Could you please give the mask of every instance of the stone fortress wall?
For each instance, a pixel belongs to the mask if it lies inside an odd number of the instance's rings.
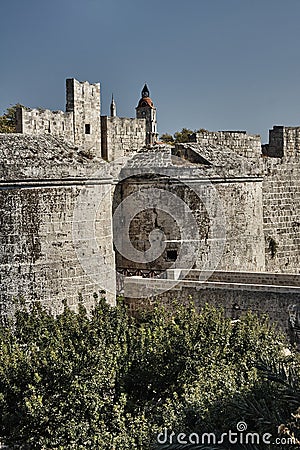
[[[207,264],[215,242],[219,239],[219,235],[212,236],[211,228],[224,226],[225,239],[224,250],[218,266],[219,270],[265,270],[265,250],[263,224],[262,179],[259,168],[255,172],[242,157],[237,158],[236,167],[226,164],[220,171],[213,164],[213,158],[207,157],[207,162],[210,166],[193,164],[181,166],[181,158],[173,158],[171,148],[154,147],[143,152],[138,152],[124,167],[122,173],[135,173],[134,169],[142,168],[154,175],[146,177],[137,175],[126,177],[116,188],[114,198],[114,210],[133,194],[137,194],[142,205],[141,210],[132,220],[130,228],[130,239],[135,248],[142,252],[149,250],[149,235],[154,228],[159,229],[165,233],[166,246],[160,257],[153,262],[143,263],[133,261],[116,252],[117,269],[124,273],[130,273],[135,270],[147,273],[153,268],[157,271],[162,271],[182,263],[178,257],[184,238],[181,232],[184,224],[189,222],[190,213],[194,217],[199,238],[202,242],[193,253],[194,261],[191,267],[199,268]],[[148,193],[149,188],[156,189],[160,197],[156,199],[157,207],[151,208],[147,207]],[[170,214],[169,209],[174,197],[179,200],[178,205]],[[214,159],[222,152],[222,147],[214,148]],[[126,203],[124,215],[130,207],[135,208],[135,201],[132,205]],[[191,233],[190,239],[196,238],[196,231]],[[245,162],[243,172],[241,168],[241,161]],[[220,204],[216,203],[216,192]],[[207,178],[211,180],[211,184],[206,183]],[[217,209],[223,204],[223,211]],[[178,154],[175,148],[174,153]]]
[[[17,109],[17,132],[29,135],[51,134],[64,139],[68,142],[74,144],[74,128],[73,115],[71,112],[55,111],[36,109],[27,110],[24,108]]]
[[[66,113],[71,112],[73,115],[74,139],[74,145],[83,147],[87,153],[95,154],[97,156],[101,156],[101,144],[100,107],[100,84],[91,84],[86,81],[84,82],[79,82],[74,79],[66,79]]]
[[[218,152],[216,143],[221,143],[222,154],[226,154],[226,149],[244,156],[259,169],[262,178],[255,183],[260,193],[255,198],[253,205],[257,206],[259,197],[263,203],[258,216],[258,223],[262,223],[264,237],[259,241],[252,240],[252,249],[256,246],[262,250],[264,264],[254,264],[244,269],[249,263],[249,256],[241,246],[248,236],[247,227],[243,229],[243,222],[252,227],[248,223],[249,217],[255,218],[255,206],[253,210],[247,196],[251,196],[251,189],[246,192],[247,180],[238,180],[235,187],[230,185],[230,180],[226,171],[226,162],[216,161],[217,166],[222,164],[229,196],[223,198],[226,209],[226,220],[229,225],[226,240],[230,238],[230,228],[233,238],[237,239],[236,244],[229,253],[239,259],[237,265],[231,264],[226,267],[222,266],[226,258],[226,250],[218,268],[204,283],[199,278],[199,270],[192,270],[188,276],[179,274],[179,281],[173,287],[171,271],[167,270],[165,279],[153,279],[142,280],[139,276],[125,279],[125,291],[130,309],[134,312],[141,304],[148,308],[155,300],[168,304],[174,299],[188,303],[192,298],[199,309],[207,302],[225,309],[226,315],[234,319],[249,309],[261,315],[266,313],[286,331],[292,334],[294,340],[299,344],[298,329],[300,325],[299,303],[300,299],[300,233],[300,166],[299,161],[300,127],[274,127],[270,132],[269,144],[262,146],[262,151],[258,153],[257,143],[250,139],[247,147],[247,135],[238,133],[208,132],[198,133],[199,156],[194,154],[197,148],[194,144],[185,144],[178,147],[176,154],[197,163],[209,163],[212,156]],[[241,217],[230,201],[234,189],[242,198],[237,204],[241,212]],[[236,146],[237,139],[244,135],[244,145]],[[242,220],[249,208],[248,220]],[[222,196],[222,184],[217,188]],[[145,298],[144,292],[149,292],[149,297]],[[229,165],[232,171],[233,166],[231,161]]]
[[[192,135],[191,140],[203,146],[218,145],[229,148],[233,150],[238,154],[242,156],[249,157],[253,157],[258,158],[261,154],[261,140],[260,135],[251,135],[244,131],[223,131],[213,132],[205,130],[202,130]]]
[[[108,301],[113,304],[115,300],[115,279],[110,270],[114,265],[114,254],[112,242],[111,194],[112,180],[104,170],[106,165],[100,158],[91,160],[75,148],[51,136],[42,136],[34,137],[17,134],[1,134],[0,139],[0,156],[2,162],[0,172],[0,221],[1,225],[0,242],[0,278],[1,282],[0,303],[1,312],[5,315],[11,311],[13,299],[23,298],[27,301],[39,300],[56,314],[62,310],[62,301],[67,301],[69,306],[76,309],[80,295],[88,308],[94,303],[93,295],[103,288],[103,283],[96,283],[99,271],[109,288],[107,294]],[[90,243],[93,237],[89,231],[93,229],[102,257],[101,265],[97,265],[97,261],[90,260]],[[98,204],[98,197],[103,193],[102,207],[96,214],[90,213]],[[84,270],[85,257],[88,261],[89,273]],[[78,234],[74,244],[74,232]]]
[[[66,112],[34,109],[30,110],[21,107],[17,112],[17,132],[28,135],[35,135],[50,134],[66,140],[70,145],[81,146],[87,154],[93,154],[97,156],[101,156],[101,138],[100,115],[100,84],[91,84],[87,82],[80,82],[74,79],[66,79]]]
[[[300,288],[300,276],[283,274],[277,279],[277,274],[265,273],[222,272],[218,271],[214,273],[205,281],[199,281],[200,270],[193,270],[188,274],[176,274],[176,283],[174,287],[174,273],[168,270],[164,279],[146,279],[139,277],[129,277],[125,279],[124,289],[127,294],[126,301],[130,310],[133,315],[138,314],[141,308],[150,308],[156,301],[170,306],[174,300],[187,305],[192,301],[200,311],[207,303],[219,308],[223,308],[226,316],[232,319],[237,319],[243,314],[250,310],[260,316],[268,314],[272,322],[277,324],[295,341],[300,342],[296,337],[290,322],[290,313],[295,311],[294,305],[299,306]],[[296,316],[299,324],[299,310]],[[149,295],[145,296],[146,291]]]
[[[19,108],[17,112],[17,132],[31,136],[47,134],[63,139],[71,145],[81,147],[86,154],[91,156],[95,155],[109,161],[123,157],[143,147],[146,143],[146,120],[142,119],[101,116],[100,91],[100,83],[92,84],[86,81],[81,83],[75,79],[66,79],[66,112],[35,109]]]
[[[102,145],[101,150],[102,158],[108,161],[114,161],[124,156],[128,156],[132,153],[142,148],[145,144],[146,128],[146,124],[145,120],[130,118],[111,117],[107,116],[101,116]]]
[[[287,272],[300,273],[300,219],[299,215],[300,207],[300,167],[298,157],[283,156],[282,158],[268,158],[264,160],[265,171],[265,175],[263,183],[263,215],[266,246],[266,270],[278,272]]]
[[[210,297],[220,304],[222,300],[228,314],[233,314],[235,303],[242,310],[252,308],[278,315],[281,308],[285,327],[288,319],[287,307],[290,302],[299,305],[298,283],[289,291],[289,273],[299,274],[300,269],[300,167],[299,163],[300,141],[300,127],[274,127],[270,132],[269,144],[261,146],[260,136],[238,131],[211,132],[203,130],[192,136],[191,142],[174,147],[147,146],[147,125],[145,119],[134,119],[100,116],[100,85],[69,79],[67,83],[67,97],[66,112],[57,112],[21,109],[18,114],[18,130],[21,134],[0,136],[1,174],[0,206],[2,214],[2,250],[0,254],[0,274],[2,286],[2,311],[14,296],[24,295],[28,299],[40,298],[57,312],[64,298],[74,307],[80,292],[88,305],[93,292],[99,291],[99,277],[109,282],[110,301],[114,302],[115,282],[111,270],[115,263],[113,224],[113,215],[117,207],[132,193],[138,193],[142,205],[147,206],[147,188],[159,189],[180,199],[191,209],[196,221],[197,231],[204,246],[194,254],[193,270],[200,270],[207,260],[212,247],[210,218],[206,208],[214,210],[215,204],[206,187],[208,179],[216,189],[224,207],[225,245],[217,270],[228,273],[226,281],[212,278],[206,287],[194,279],[181,280],[177,288],[170,288],[160,299],[165,302],[179,293],[183,300],[194,294],[199,304]],[[153,229],[159,229],[166,235],[166,249],[154,262],[144,265],[133,261],[116,252],[116,266],[119,271],[126,274],[147,276],[164,273],[171,268],[185,269],[176,263],[182,239],[177,220],[161,208],[146,208],[134,216],[129,231],[131,241],[136,250],[144,252],[150,248],[149,237]],[[159,293],[166,280],[129,278],[125,283],[126,297],[136,299],[144,282],[144,289],[149,285]],[[82,240],[74,244],[74,211],[78,198],[86,192],[86,204],[82,203]],[[271,283],[245,282],[246,273],[265,273],[286,274],[281,287],[277,286],[273,276]],[[90,252],[93,237],[89,233],[95,223],[97,247],[91,249],[102,258],[101,272]],[[202,183],[204,187],[202,194],[208,199],[205,208],[192,189]],[[104,191],[108,195],[95,217],[89,217]],[[118,160],[125,157],[124,164],[117,168],[103,162]],[[88,194],[96,184],[99,188],[93,202]],[[95,180],[94,174],[105,164],[106,169]],[[186,211],[175,211],[185,223]],[[76,247],[84,243],[80,261]],[[157,203],[163,206],[163,196]]]
[[[274,126],[272,130],[269,130],[269,143],[262,146],[262,151],[263,155],[271,157],[276,157],[280,158],[284,156],[285,158],[299,156],[300,152],[300,127],[296,127]]]
[[[262,158],[264,169],[263,194],[263,214],[266,250],[266,270],[275,272],[300,273],[300,219],[299,215],[300,207],[300,166],[299,162],[300,148],[300,127],[293,127],[275,126],[269,133],[269,143],[262,146]]]

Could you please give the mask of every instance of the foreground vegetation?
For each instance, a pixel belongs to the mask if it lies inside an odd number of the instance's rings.
[[[265,319],[260,320],[251,313],[234,323],[224,317],[222,312],[208,306],[198,315],[194,309],[174,305],[171,313],[159,306],[138,319],[130,318],[122,302],[112,309],[101,298],[89,317],[81,303],[77,314],[66,307],[61,315],[55,318],[49,314],[36,303],[28,311],[24,306],[19,308],[14,322],[0,327],[0,440],[11,448],[34,449],[89,449],[110,450],[163,448],[269,448],[265,446],[179,446],[173,445],[159,446],[156,442],[157,434],[166,429],[185,433],[235,430],[238,422],[245,421],[250,431],[268,432],[276,437],[278,425],[287,423],[300,402],[298,357],[292,353],[285,357],[285,340]],[[293,424],[281,430],[289,434]]]

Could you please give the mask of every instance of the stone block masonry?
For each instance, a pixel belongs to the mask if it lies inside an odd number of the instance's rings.
[[[101,116],[100,91],[100,83],[91,84],[86,81],[80,82],[72,78],[66,80],[66,112],[37,109],[19,108],[17,112],[17,132],[31,136],[49,134],[64,140],[71,145],[80,147],[89,156],[99,156],[108,161],[112,161],[121,157],[127,156],[143,147],[147,140],[146,126],[147,122],[145,118],[138,119]]]
[[[79,82],[74,79],[66,79],[66,93],[67,97],[66,108],[66,112],[73,112],[74,139],[74,144],[77,146],[82,146],[86,152],[99,156],[101,156],[101,134],[100,115],[101,111],[100,104],[100,83],[91,84],[86,81],[84,82]]]
[[[20,107],[17,112],[17,132],[32,136],[37,135],[50,134],[65,140],[71,145],[80,146],[85,151],[87,155],[101,156],[101,137],[100,114],[100,84],[91,84],[87,82],[80,82],[74,79],[66,79],[66,112],[35,109],[29,110]]]
[[[204,130],[198,132],[193,135],[191,140],[203,146],[217,145],[230,148],[234,152],[239,155],[247,157],[259,157],[261,154],[261,140],[260,135],[251,135],[244,131],[223,131],[213,132]]]
[[[74,133],[73,115],[71,112],[67,113],[60,111],[55,111],[36,109],[27,110],[23,108],[19,108],[17,111],[17,132],[29,135],[51,134],[64,139],[71,144],[75,144]]]
[[[260,271],[265,269],[265,251],[262,212],[262,179],[259,175],[259,169],[248,166],[246,158],[236,156],[237,162],[236,168],[224,157],[224,166],[220,168],[220,160],[217,156],[221,149],[214,147],[215,163],[195,165],[178,158],[173,158],[171,147],[154,147],[139,152],[131,158],[122,170],[123,175],[129,175],[116,188],[114,196],[114,210],[133,194],[138,196],[142,206],[138,214],[133,214],[129,230],[131,243],[141,254],[149,249],[149,235],[155,229],[160,229],[165,235],[165,250],[156,260],[143,263],[139,261],[131,260],[117,251],[116,256],[117,269],[124,273],[154,270],[163,271],[173,266],[185,268],[188,260],[196,269],[208,264],[219,239],[211,231],[224,226],[225,238],[224,250],[218,264],[219,270],[241,270]],[[190,223],[191,214],[195,221],[190,230],[191,235],[188,239],[182,235],[183,224]],[[156,207],[151,207],[147,192],[153,188],[157,189]],[[179,258],[180,252],[188,247],[193,250],[183,258]],[[179,204],[170,214],[169,207],[176,198]],[[199,239],[199,245],[188,244],[190,238],[190,242]],[[138,176],[142,167],[146,176]],[[131,209],[126,204],[126,214]],[[223,212],[218,208],[223,204]],[[220,202],[219,206],[216,200],[216,195]],[[133,211],[136,205],[132,203]]]
[[[266,252],[266,270],[273,272],[300,273],[300,219],[299,215],[300,207],[300,167],[298,157],[284,157],[280,158],[264,158],[265,171],[265,175],[263,183],[263,213],[264,227]]]
[[[136,112],[137,119],[115,117],[116,109],[112,108],[112,117],[101,117],[100,85],[68,79],[66,83],[66,112],[58,111],[20,109],[17,114],[17,129],[20,134],[0,136],[0,206],[1,218],[0,249],[1,307],[5,311],[13,297],[24,295],[27,300],[40,299],[57,313],[60,309],[62,300],[66,299],[74,308],[80,292],[89,307],[93,292],[97,291],[101,282],[109,284],[110,302],[114,301],[114,244],[117,251],[116,260],[118,269],[125,275],[137,273],[148,276],[160,274],[171,268],[206,270],[211,256],[218,247],[221,251],[212,270],[218,270],[205,285],[191,278],[179,282],[178,288],[166,293],[156,280],[139,280],[142,291],[136,290],[137,295],[153,285],[164,302],[174,295],[183,300],[192,294],[200,306],[204,300],[223,306],[230,315],[236,303],[241,311],[248,308],[261,312],[268,312],[273,320],[282,313],[285,325],[287,304],[299,305],[300,239],[300,127],[275,126],[270,132],[268,144],[261,146],[260,136],[240,131],[211,132],[202,129],[191,137],[192,141],[174,146],[153,145],[156,140],[156,111],[145,84]],[[143,259],[154,241],[152,230],[164,234],[163,251],[154,259]],[[142,259],[129,257],[125,251],[124,234],[119,225],[126,222],[128,211],[131,219],[128,233],[133,250],[141,253]],[[114,215],[123,202],[122,216],[117,217],[114,237],[112,225]],[[131,194],[142,208],[127,207]],[[290,287],[281,279],[289,274]],[[78,242],[74,243],[74,227],[79,235]],[[99,255],[102,262],[100,271],[95,254]],[[97,203],[102,196],[105,200],[97,210]],[[116,238],[121,238],[121,246],[116,246]],[[160,280],[166,287],[170,280]],[[271,274],[267,280],[265,270]]]
[[[145,145],[146,137],[146,120],[144,119],[125,118],[102,116],[101,119],[102,147],[101,151],[102,153],[102,158],[108,161],[112,161],[122,157],[127,156],[140,149]]]
[[[265,156],[281,158],[282,157],[295,157],[300,155],[300,127],[294,127],[274,126],[272,130],[269,130],[269,143],[264,145],[263,146],[262,151]]]
[[[98,250],[103,260],[101,275],[106,283],[110,282],[110,288],[107,297],[111,303],[115,303],[115,280],[110,269],[114,267],[114,254],[112,243],[111,195],[103,196],[102,207],[98,212],[97,205],[99,198],[88,196],[81,198],[82,215],[77,216],[78,223],[74,223],[74,212],[78,198],[84,189],[96,189],[101,195],[101,189],[110,192],[112,181],[108,176],[93,178],[93,174],[104,164],[99,158],[90,159],[77,150],[51,136],[45,137],[32,137],[21,135],[0,135],[0,156],[3,163],[0,170],[0,221],[1,225],[0,242],[0,278],[1,282],[0,303],[2,314],[10,313],[12,300],[22,297],[27,301],[39,300],[54,313],[61,312],[63,299],[75,310],[80,294],[86,307],[92,306],[94,293],[98,293],[104,286],[96,282],[99,269],[88,252],[81,256],[91,260],[89,273],[85,272],[75,247],[73,236],[74,227],[83,230],[81,244],[88,249],[91,237],[84,230],[93,228],[98,245]],[[97,214],[89,214],[90,210],[95,210]]]
[[[150,307],[155,302],[169,306],[174,299],[186,305],[192,301],[199,310],[207,304],[224,309],[226,316],[232,319],[236,319],[243,313],[250,311],[260,316],[268,314],[272,322],[278,324],[285,333],[290,333],[289,312],[291,306],[299,304],[300,288],[300,280],[294,280],[295,285],[289,286],[290,278],[287,274],[287,280],[281,275],[281,285],[263,284],[268,278],[263,278],[269,274],[253,274],[250,279],[244,272],[239,278],[239,272],[225,272],[217,274],[215,280],[214,275],[206,282],[201,282],[196,279],[188,279],[200,277],[197,270],[195,277],[191,276],[187,279],[179,279],[175,287],[173,280],[163,279],[144,279],[136,277],[126,278],[124,288],[126,302],[134,315],[140,307]],[[149,296],[145,299],[145,292],[149,292]]]

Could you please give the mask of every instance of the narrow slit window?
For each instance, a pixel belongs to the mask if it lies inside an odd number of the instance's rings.
[[[91,128],[90,124],[85,124],[85,134],[91,134]]]

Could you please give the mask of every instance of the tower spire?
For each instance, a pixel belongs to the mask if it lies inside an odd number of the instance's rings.
[[[147,85],[146,82],[144,86],[141,94],[142,98],[145,98],[150,97],[150,93]]]
[[[113,94],[112,93],[112,98],[110,108],[110,116],[112,117],[116,117],[116,103],[115,103]]]

